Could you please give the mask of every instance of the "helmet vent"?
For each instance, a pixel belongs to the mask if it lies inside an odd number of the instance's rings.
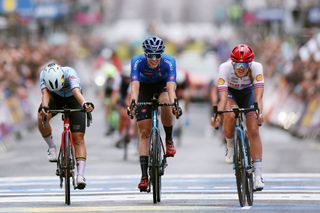
[[[54,91],[54,87],[52,82],[50,80],[49,82],[50,86]]]

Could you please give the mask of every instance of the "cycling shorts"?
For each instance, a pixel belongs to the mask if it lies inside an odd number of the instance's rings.
[[[234,89],[229,87],[228,90],[228,98],[230,98],[234,100],[239,107],[240,108],[253,108],[254,106],[254,91],[253,87],[249,87],[241,90]]]
[[[73,96],[67,97],[62,97],[54,93],[50,93],[49,108],[53,110],[57,109],[61,109],[65,107],[67,108],[76,109],[81,109],[82,107]],[[86,125],[85,126],[86,117],[84,112],[72,112],[70,116],[70,128],[71,132],[80,132],[85,133]],[[39,113],[41,110],[41,103],[38,110]],[[54,117],[57,113],[53,113],[52,116]]]
[[[167,92],[166,83],[168,82],[163,81],[161,82],[149,84],[140,82],[139,93],[138,102],[150,102],[153,97],[154,94],[159,94],[159,95],[164,92]],[[137,113],[136,117],[137,121],[139,121],[147,119],[151,119],[152,115],[152,107],[150,106],[137,106]]]

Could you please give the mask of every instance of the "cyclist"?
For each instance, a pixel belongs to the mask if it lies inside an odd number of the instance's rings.
[[[141,191],[146,191],[149,183],[147,171],[148,167],[149,142],[151,121],[151,106],[141,106],[136,107],[136,101],[141,102],[146,102],[151,100],[154,93],[158,93],[160,102],[169,102],[173,103],[176,98],[175,90],[176,84],[176,64],[175,59],[171,56],[164,54],[165,46],[164,41],[160,38],[156,36],[152,36],[145,39],[142,45],[145,54],[135,55],[131,60],[131,106],[134,106],[128,109],[131,114],[135,113],[137,121],[139,133],[139,145],[140,163],[142,174],[141,180],[138,187]],[[173,119],[171,113],[175,114],[177,116],[181,115],[182,111],[180,107],[163,107],[161,110],[161,118],[166,137],[166,155],[173,158],[176,153],[174,143],[172,139]]]
[[[263,109],[263,102],[262,100],[264,88],[263,68],[261,63],[253,61],[254,57],[253,51],[247,44],[240,44],[235,46],[230,55],[230,60],[227,61],[221,64],[219,68],[219,77],[217,81],[220,99],[218,106],[218,110],[222,110],[226,108],[231,108],[236,105],[247,108],[249,107],[253,107],[254,102],[257,102],[260,112],[257,118],[254,111],[246,113],[246,123],[248,131],[248,136],[250,141],[254,170],[254,190],[262,190],[264,186],[262,175],[262,145],[259,133],[258,125],[263,123],[263,119],[262,115]],[[224,133],[227,143],[227,148],[226,161],[232,164],[234,151],[233,142],[233,136],[235,125],[234,113],[224,113],[223,118]],[[212,127],[217,127],[222,119],[221,115],[218,115],[215,120],[212,117],[211,121]]]
[[[48,109],[57,109],[65,107],[72,108],[82,108],[86,109],[86,112],[92,112],[94,108],[93,104],[86,101],[81,91],[80,80],[75,70],[69,67],[62,67],[55,63],[48,63],[42,70],[40,74],[40,86],[42,94],[42,100],[38,112],[38,127],[41,134],[48,146],[48,160],[51,162],[57,162],[57,153],[56,146],[53,140],[51,127],[48,121],[55,115],[47,112]],[[84,140],[85,126],[85,114],[80,112],[71,113],[70,119],[72,135],[75,147],[75,153],[77,168],[77,189],[84,189],[86,185],[84,174],[86,163],[86,148]],[[43,128],[42,121],[43,116],[47,116],[47,125]]]
[[[118,99],[118,95],[121,79],[121,77],[116,67],[111,63],[107,61],[102,65],[101,70],[105,76],[106,79],[104,85],[104,97],[105,117],[106,115],[108,130],[107,128],[106,135],[108,136],[114,133],[115,130],[117,129],[119,116],[117,111],[116,110],[116,106]]]
[[[116,142],[116,147],[120,149],[124,142],[128,143],[131,138],[128,136],[132,136],[129,134],[132,133],[131,126],[132,122],[130,118],[127,115],[127,107],[129,106],[130,102],[130,79],[131,67],[129,63],[128,65],[124,66],[121,75],[121,81],[119,91],[119,97],[117,105],[118,110],[120,115],[119,118],[119,129],[118,127],[119,133],[119,137]]]

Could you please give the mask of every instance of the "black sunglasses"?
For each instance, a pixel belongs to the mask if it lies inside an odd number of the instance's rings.
[[[151,59],[155,57],[156,59],[160,59],[162,56],[162,54],[152,53],[148,53],[150,54],[145,54],[147,58]]]

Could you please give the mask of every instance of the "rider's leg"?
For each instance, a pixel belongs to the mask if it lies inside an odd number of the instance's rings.
[[[253,161],[254,173],[254,190],[260,191],[264,188],[264,184],[262,176],[262,145],[259,133],[259,129],[258,122],[255,112],[249,112],[251,113],[247,113],[246,119],[246,123],[248,132],[248,136],[250,141],[251,153]]]
[[[52,131],[50,123],[51,115],[49,114],[46,121],[46,127],[43,127],[42,122],[42,117],[41,113],[38,113],[38,128],[42,136],[48,145],[49,148],[54,148],[56,147],[53,141],[52,136]]]
[[[173,157],[176,153],[175,147],[174,144],[172,137],[173,137],[172,133],[173,127],[173,122],[172,107],[168,107],[170,106],[166,107],[162,107],[161,110],[161,121],[162,121],[166,136],[166,155],[169,157]],[[169,97],[167,92],[164,92],[160,94],[159,101],[162,102],[166,102],[166,103],[170,102]]]
[[[161,107],[161,119],[166,135],[166,139],[172,139],[172,131],[173,121],[172,108],[171,106],[167,106],[165,107]],[[164,92],[160,94],[159,101],[162,102],[166,102],[166,103],[170,102],[169,97],[167,92]]]
[[[234,144],[234,136],[235,122],[235,118],[233,113],[224,113],[223,116],[223,122],[224,136],[226,140],[226,153],[225,160],[227,163],[231,163],[233,162]],[[228,109],[233,108],[231,107],[235,105],[235,103],[232,99],[228,99],[226,107]]]
[[[56,162],[57,160],[57,155],[56,146],[54,143],[52,135],[52,130],[50,124],[51,114],[48,115],[46,123],[46,127],[43,127],[42,122],[42,117],[41,113],[38,113],[38,128],[43,138],[47,144],[48,146],[48,160],[51,162]]]
[[[151,120],[150,119],[146,119],[137,122],[139,131],[139,148],[140,162],[141,172],[142,176],[141,181],[138,186],[139,189],[143,191],[147,190],[148,186],[148,165],[149,147],[150,133],[151,129],[150,128],[151,124]]]
[[[72,135],[73,140],[75,149],[75,154],[77,170],[77,187],[80,189],[84,189],[86,185],[84,175],[86,164],[86,159],[87,155],[86,152],[86,148],[84,140],[84,133],[82,132],[73,132]]]
[[[250,141],[251,153],[253,161],[255,165],[255,172],[257,175],[261,175],[261,171],[262,153],[262,145],[260,137],[259,130],[258,122],[256,116],[254,112],[249,112],[251,113],[247,113],[246,119],[246,123],[248,132],[248,136]]]

